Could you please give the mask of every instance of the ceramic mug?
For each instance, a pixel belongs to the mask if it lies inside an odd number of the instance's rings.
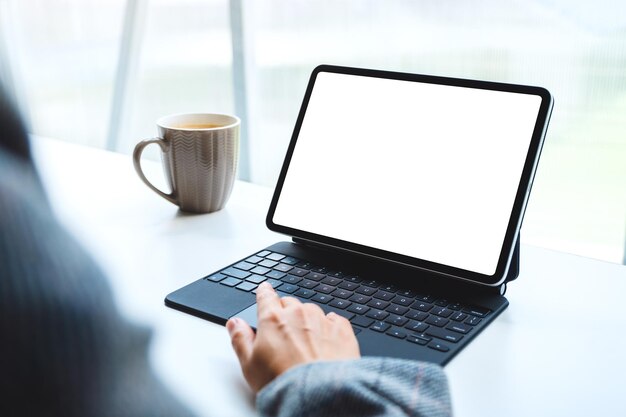
[[[224,207],[230,196],[236,175],[238,161],[240,121],[238,117],[230,115],[203,113],[164,116],[157,121],[158,137],[141,141],[136,145],[133,155],[134,168],[142,181],[152,190],[168,201],[179,206],[181,210],[199,213],[206,213],[218,211]],[[143,150],[150,144],[157,144],[160,148],[166,180],[172,191],[168,193],[163,192],[150,183],[142,171],[140,161]]]

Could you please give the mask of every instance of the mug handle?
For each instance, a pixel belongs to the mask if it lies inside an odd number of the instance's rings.
[[[141,156],[145,147],[153,143],[159,145],[159,146],[164,154],[170,145],[161,138],[153,138],[151,139],[147,139],[140,142],[136,145],[133,154],[133,162],[134,168],[140,178],[150,189],[168,201],[178,206],[178,203],[174,192],[167,194],[160,190],[150,183],[144,174],[141,167]]]

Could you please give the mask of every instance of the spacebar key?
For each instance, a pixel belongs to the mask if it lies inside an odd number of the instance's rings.
[[[316,304],[321,307],[323,311],[327,314],[331,312],[333,312],[349,320],[353,318],[356,315],[352,313],[347,311],[335,308],[327,305],[324,305]]]

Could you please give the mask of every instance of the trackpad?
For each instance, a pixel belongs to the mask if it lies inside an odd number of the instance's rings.
[[[216,283],[201,279],[168,295],[165,301],[167,306],[206,318],[219,324],[224,324],[228,318],[238,311],[255,304],[255,298],[253,294],[235,289]]]
[[[255,304],[230,317],[237,317],[242,319],[246,321],[252,328],[256,330],[257,324],[257,304]]]
[[[252,328],[256,330],[258,321],[257,310],[257,305],[256,303],[251,306],[231,316],[232,317],[237,317],[242,319],[246,321]],[[276,291],[280,298],[281,297],[290,296],[290,294],[287,294],[280,291]]]

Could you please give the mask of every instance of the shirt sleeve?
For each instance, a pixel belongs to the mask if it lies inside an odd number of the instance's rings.
[[[421,362],[388,358],[371,357],[357,360],[313,363],[296,367],[286,372],[267,385],[257,396],[257,408],[263,417],[319,416],[366,417],[403,416],[443,417],[452,415],[451,405],[446,376],[438,365]]]

